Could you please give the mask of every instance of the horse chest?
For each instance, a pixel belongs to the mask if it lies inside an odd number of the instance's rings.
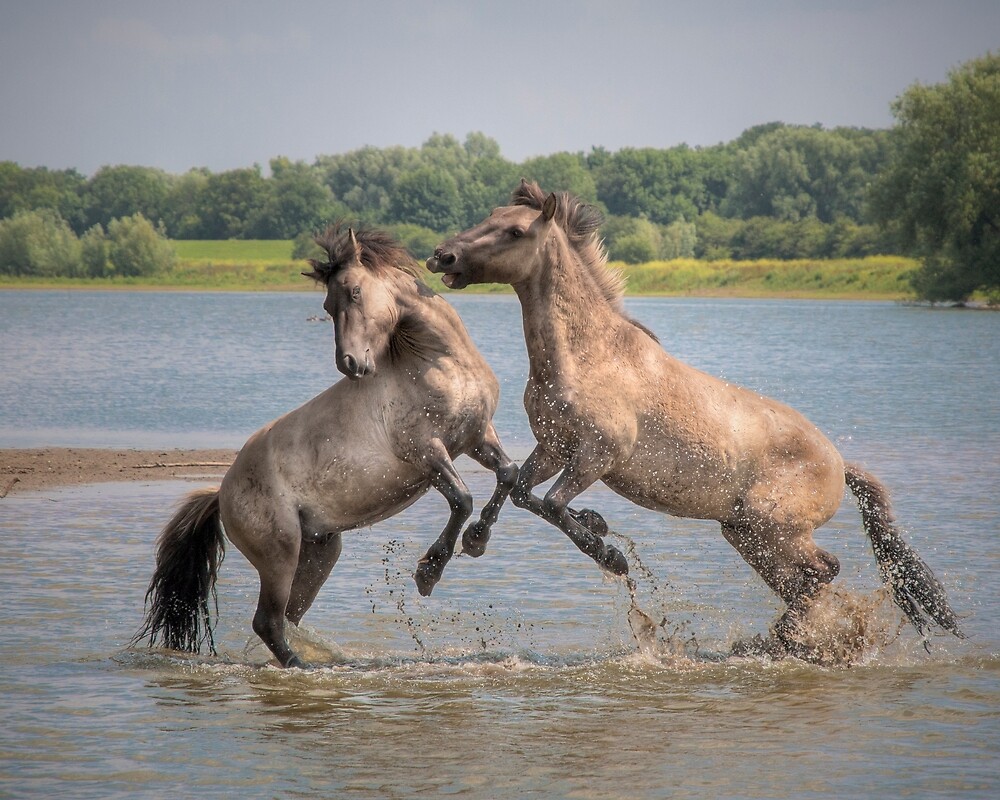
[[[531,428],[536,440],[551,452],[567,460],[578,448],[584,440],[606,438],[604,419],[598,420],[587,412],[587,397],[575,388],[558,381],[529,380],[525,395],[525,406]]]
[[[476,379],[466,371],[452,370],[438,370],[418,380],[410,382],[400,392],[386,394],[381,411],[382,421],[388,436],[396,441],[398,446],[408,451],[411,442],[418,446],[429,438],[441,439],[449,450],[464,451],[471,441],[478,441],[482,436],[495,410],[496,396],[486,381]]]

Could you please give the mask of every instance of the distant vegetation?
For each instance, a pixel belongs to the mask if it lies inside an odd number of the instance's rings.
[[[310,235],[334,217],[389,228],[421,258],[445,235],[475,223],[507,199],[520,177],[537,180],[545,190],[568,190],[599,207],[607,217],[603,232],[612,259],[633,264],[696,258],[701,262],[857,260],[903,252],[922,261],[906,284],[927,300],[962,300],[974,293],[1000,294],[1000,56],[989,55],[957,68],[944,85],[910,87],[893,106],[898,122],[892,130],[828,129],[771,123],[750,128],[733,141],[708,147],[593,149],[588,153],[559,153],[514,163],[502,158],[497,142],[478,132],[461,142],[449,135],[434,135],[418,148],[363,148],[348,153],[318,156],[312,164],[274,157],[266,173],[259,165],[217,173],[199,168],[178,176],[145,166],[106,166],[88,178],[73,170],[49,170],[0,161],[0,276],[136,278],[192,268],[223,256],[191,255],[188,243],[179,245],[180,266],[175,266],[161,240],[247,240],[248,253],[224,260],[254,260],[273,241],[296,241],[289,259],[307,254]],[[730,273],[725,266],[705,267],[717,277]]]
[[[638,264],[612,263],[612,268],[622,269],[627,279],[627,294],[634,295],[766,296],[835,299],[904,299],[910,294],[908,279],[919,263],[907,258],[878,256],[858,259],[783,260],[769,259],[748,261],[679,259]],[[107,276],[99,285],[106,287],[211,290],[267,291],[314,291],[315,284],[301,275],[305,263],[292,257],[297,243],[285,240],[183,240],[174,242],[178,258],[174,268],[145,276]],[[0,274],[0,286],[66,287],[95,285],[92,279],[60,277],[19,278],[14,282]],[[510,287],[490,284],[468,288],[464,292],[510,292]],[[436,291],[448,293],[437,275],[426,273],[422,277]]]

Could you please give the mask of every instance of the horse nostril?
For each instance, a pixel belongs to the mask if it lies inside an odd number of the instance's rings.
[[[348,354],[344,356],[344,368],[348,375],[358,375],[359,366],[357,360],[353,355]]]
[[[440,263],[446,266],[454,264],[457,260],[457,258],[455,254],[451,252],[447,252],[445,253],[441,253],[437,256]]]

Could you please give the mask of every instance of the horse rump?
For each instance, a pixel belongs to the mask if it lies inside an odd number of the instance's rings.
[[[199,653],[206,640],[211,654],[216,655],[213,631],[212,604],[218,614],[216,587],[217,573],[225,554],[225,541],[219,517],[219,490],[213,488],[197,490],[189,494],[158,537],[155,569],[145,597],[146,614],[142,627],[132,639],[134,645],[148,638],[150,647],[159,646],[186,652]]]

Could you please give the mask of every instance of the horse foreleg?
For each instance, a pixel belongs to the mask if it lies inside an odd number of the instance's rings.
[[[435,585],[440,579],[446,565],[452,556],[461,528],[472,513],[473,503],[472,495],[456,470],[442,442],[435,440],[424,462],[432,469],[431,484],[447,499],[451,513],[445,528],[418,563],[414,577],[419,593],[423,596],[430,595]]]
[[[462,551],[473,557],[479,557],[485,552],[492,525],[497,521],[501,509],[514,486],[518,475],[518,469],[512,460],[506,455],[491,422],[482,443],[469,453],[478,463],[496,474],[497,484],[492,496],[482,510],[478,521],[468,526],[462,536]]]
[[[538,498],[531,490],[558,471],[560,464],[541,448],[536,448],[522,466],[512,496],[513,503],[528,510],[562,530],[581,551],[593,559],[603,568],[616,575],[628,574],[628,562],[619,550],[603,541],[602,533],[607,531],[606,523],[598,513],[588,510],[577,512],[569,508],[569,503],[599,479],[602,472],[596,469],[587,469],[572,463],[566,466],[544,498]]]

